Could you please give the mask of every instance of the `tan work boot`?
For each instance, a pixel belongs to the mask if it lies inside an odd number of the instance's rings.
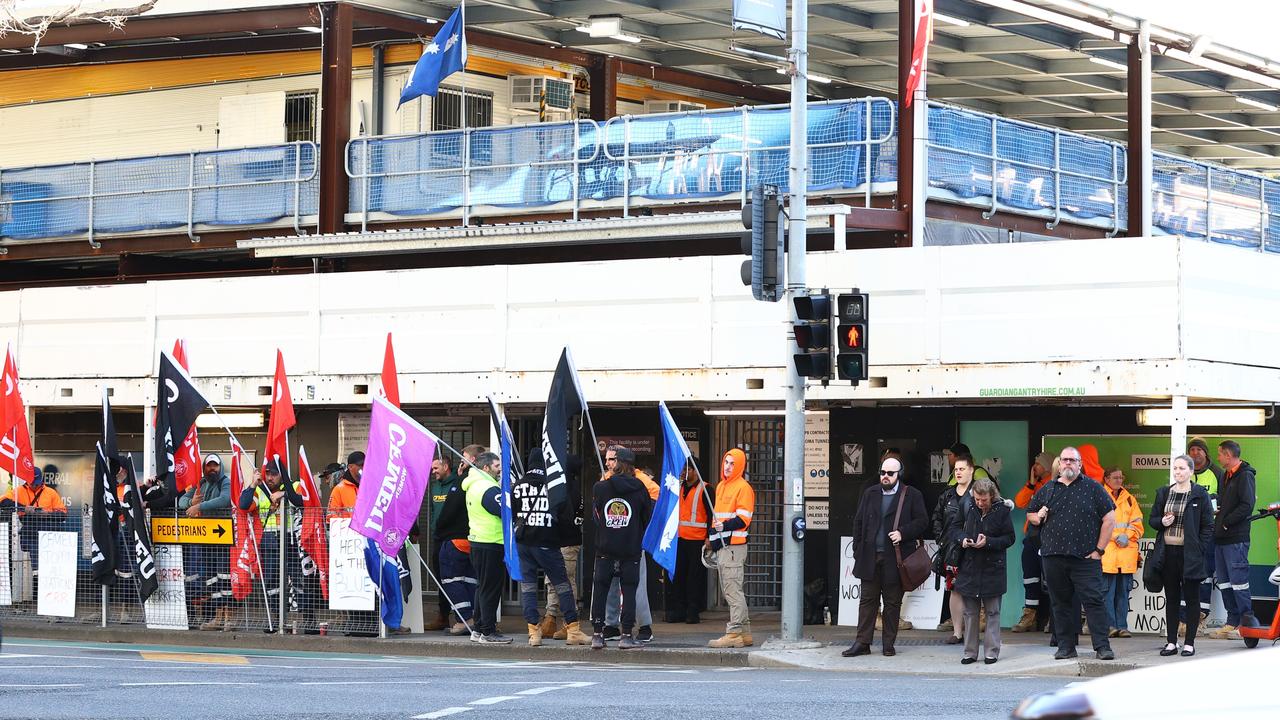
[[[225,632],[234,631],[238,629],[238,622],[235,616],[235,608],[228,607],[223,608],[224,618],[224,622],[221,629]]]
[[[1238,639],[1239,637],[1236,626],[1233,626],[1229,624],[1225,624],[1209,634],[1209,637],[1213,639]]]
[[[566,645],[579,645],[586,646],[591,644],[591,638],[580,630],[579,622],[575,621],[564,625],[564,631]],[[557,638],[561,633],[557,632]]]
[[[449,626],[445,617],[437,611],[437,612],[432,620],[424,626],[424,631],[428,632],[444,630]]]
[[[563,617],[556,618],[556,629],[552,636],[553,639],[560,640],[567,640],[568,636],[568,624],[565,622]],[[585,636],[589,642],[589,636],[583,634],[584,638]]]
[[[538,647],[542,645],[542,638],[543,634],[540,625],[534,624],[527,624],[529,639],[527,644],[531,647]]]
[[[725,635],[709,642],[707,647],[716,648],[740,648],[745,647],[752,643],[747,642],[747,637],[740,632],[727,632]]]
[[[539,626],[541,633],[544,637],[553,637],[556,629],[556,618],[550,615],[545,615],[539,624]]]
[[[753,637],[749,629],[741,633],[741,636],[744,646],[753,646],[754,642]]]
[[[1036,625],[1036,611],[1031,608],[1024,608],[1021,617],[1017,623],[1011,628],[1011,632],[1018,633],[1029,632],[1034,630]]]
[[[905,630],[911,630],[915,628],[911,622],[904,619],[900,619],[898,624],[898,628],[900,631]]]
[[[222,625],[225,619],[225,614],[226,608],[219,608],[215,613],[211,619],[201,624],[198,628],[202,631],[217,631],[222,629]]]

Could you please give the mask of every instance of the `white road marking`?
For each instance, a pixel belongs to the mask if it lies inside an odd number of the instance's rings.
[[[629,684],[691,684],[695,683],[710,684],[724,684],[747,683],[752,681],[742,680],[698,680],[676,679],[668,680],[631,680],[623,681]]]
[[[52,684],[47,683],[43,684],[8,684],[3,687],[9,688],[74,688],[83,687],[83,684]]]
[[[256,685],[257,683],[217,682],[210,682],[204,683],[193,680],[169,680],[169,682],[159,683],[120,683],[120,687],[125,688],[142,688],[163,687],[163,685]]]
[[[295,683],[304,686],[354,685],[369,685],[410,684],[430,684],[434,681],[426,680],[397,680],[371,681],[327,681],[319,682],[315,681],[301,682]]]
[[[492,705],[503,702],[521,699],[516,696],[493,696],[495,697],[484,698],[475,700],[468,703],[470,705],[478,705],[483,706]]]
[[[413,720],[431,720],[469,711],[476,709],[469,707],[451,707],[436,711],[413,716]]]

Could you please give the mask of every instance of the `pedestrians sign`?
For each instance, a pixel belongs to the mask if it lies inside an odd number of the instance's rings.
[[[200,544],[229,545],[233,544],[232,520],[228,518],[153,518],[151,522],[152,538],[154,543],[163,544]]]

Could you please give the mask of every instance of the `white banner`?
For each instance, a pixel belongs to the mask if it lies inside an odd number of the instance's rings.
[[[943,590],[941,586],[935,589],[935,576],[931,575],[918,589],[904,594],[901,617],[918,629],[934,629],[940,621],[942,608]],[[854,575],[855,561],[853,555],[853,537],[843,536],[841,540],[841,558],[838,615],[838,624],[844,626],[857,626],[861,593],[860,580]],[[923,544],[931,556],[937,550],[937,543],[927,539]]]
[[[38,535],[38,586],[37,611],[38,615],[69,617],[75,617],[76,587],[76,569],[78,545],[77,534],[73,532],[41,531]]]
[[[348,528],[349,519],[335,518],[330,520],[329,549],[329,609],[336,610],[370,611],[375,609],[375,587],[366,568],[364,550],[367,544],[367,539]]]
[[[147,628],[152,629],[170,629],[187,630],[189,625],[186,604],[184,576],[183,549],[181,545],[155,544],[153,549],[157,570],[158,586],[144,605]],[[214,551],[226,551],[215,547]]]

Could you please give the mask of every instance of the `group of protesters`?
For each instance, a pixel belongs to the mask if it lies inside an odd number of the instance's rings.
[[[1075,658],[1080,634],[1089,633],[1097,660],[1114,660],[1110,638],[1128,637],[1129,594],[1139,562],[1138,541],[1147,526],[1157,530],[1154,544],[1143,579],[1148,591],[1165,593],[1166,641],[1159,655],[1194,657],[1197,633],[1203,631],[1214,577],[1227,613],[1226,623],[1209,636],[1216,638],[1238,637],[1238,627],[1259,625],[1252,608],[1247,574],[1251,516],[1256,499],[1255,471],[1241,456],[1240,444],[1229,439],[1217,445],[1217,465],[1208,458],[1208,445],[1199,438],[1190,441],[1187,454],[1171,458],[1172,483],[1159,488],[1146,513],[1127,489],[1121,468],[1101,468],[1094,446],[1065,447],[1055,459],[1043,452],[1034,459],[1029,481],[1013,501],[1003,499],[996,484],[977,467],[966,446],[952,447],[953,478],[929,517],[921,492],[905,483],[901,455],[887,452],[881,463],[878,483],[865,490],[853,524],[855,572],[862,584],[856,641],[842,653],[846,658],[869,654],[878,617],[882,620],[882,654],[894,656],[903,596],[903,561],[932,528],[939,547],[933,565],[949,594],[951,619],[939,627],[948,632],[948,644],[963,644],[962,665],[982,661],[994,665],[1001,652],[1000,611],[1006,590],[1006,554],[1016,541],[1011,512],[1014,505],[1027,509],[1022,570],[1029,579],[1025,610],[1014,632],[1034,629],[1042,600],[1050,606],[1047,627],[1057,660]]]

